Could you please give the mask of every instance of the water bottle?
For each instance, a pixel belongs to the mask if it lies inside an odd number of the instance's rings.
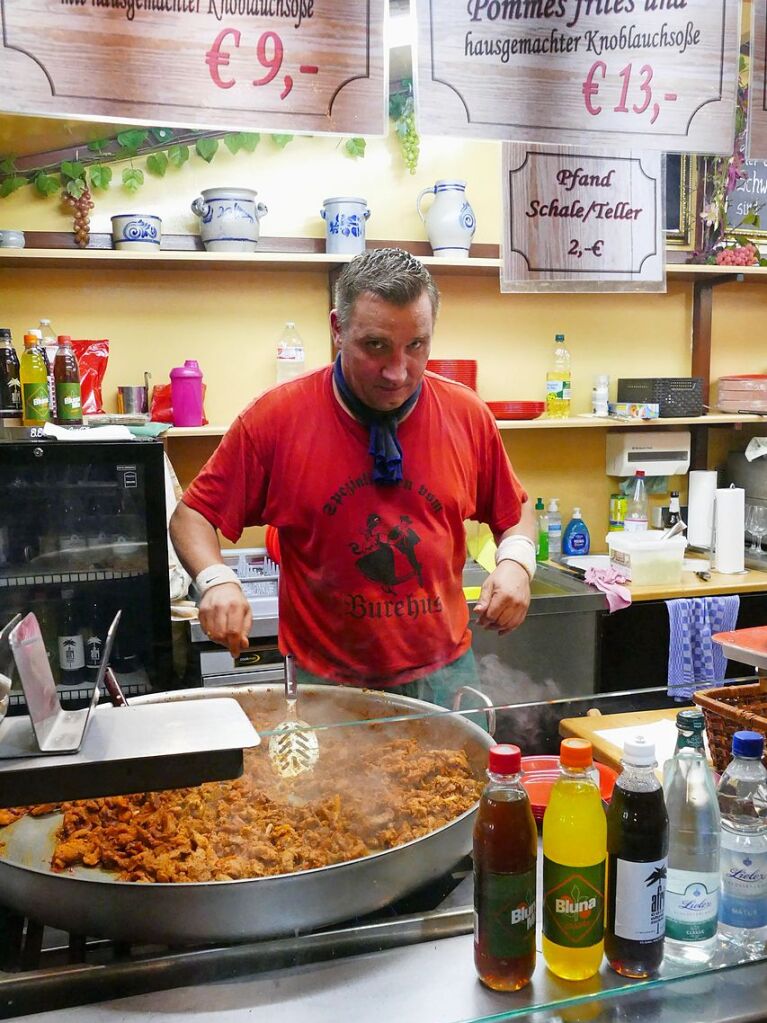
[[[721,841],[721,872],[722,882],[719,935],[724,942],[751,956],[762,957],[767,939],[767,771],[761,761],[764,749],[764,739],[758,732],[740,731],[733,736],[732,747],[733,759],[721,778],[718,789],[718,800],[722,818]]]
[[[52,418],[57,421],[57,411],[56,384],[54,374],[54,362],[58,349],[58,340],[49,318],[41,318],[39,325],[40,335],[47,368],[50,410]]]
[[[635,532],[648,530],[648,499],[644,480],[645,472],[637,469],[632,492],[628,500],[624,528],[625,532]]]
[[[291,380],[302,374],[305,368],[305,359],[304,344],[294,322],[288,321],[285,326],[278,342],[276,379],[278,384]]]
[[[706,759],[703,739],[704,719],[701,710],[685,710],[678,713],[676,720],[678,736],[675,754],[664,766],[663,777],[664,796],[669,820],[669,851],[666,900],[665,956],[673,961],[690,964],[706,964],[716,949],[720,878],[720,815],[713,775]]]
[[[546,384],[546,415],[550,418],[565,418],[569,416],[571,404],[571,379],[570,354],[565,345],[565,336],[558,333],[555,337],[555,343],[551,368],[547,373]]]
[[[562,521],[557,498],[552,498],[549,503],[548,508],[548,521],[549,559],[559,558],[561,554],[562,540]]]
[[[183,366],[172,369],[170,373],[173,426],[188,427],[202,425],[203,415],[202,375],[197,360],[185,360]]]

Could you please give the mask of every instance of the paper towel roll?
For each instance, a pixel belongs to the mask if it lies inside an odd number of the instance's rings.
[[[711,548],[712,544],[714,519],[714,500],[717,484],[717,472],[694,470],[689,473],[688,510],[688,523],[687,534],[688,544],[696,547]]]
[[[736,573],[744,570],[744,542],[745,492],[743,488],[734,488],[717,489],[715,499],[715,550],[714,567],[717,572],[726,573]]]

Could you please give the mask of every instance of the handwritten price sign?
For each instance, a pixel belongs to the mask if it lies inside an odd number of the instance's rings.
[[[503,217],[501,290],[511,292],[530,291],[665,290],[661,153],[626,153],[616,155],[558,147],[516,144],[503,145]]]
[[[611,144],[679,152],[731,153],[738,53],[738,0],[423,0],[418,4],[419,52],[416,107],[421,133],[598,146]]]
[[[385,127],[383,37],[384,0],[0,0],[4,36],[0,46],[0,109],[11,112],[106,118],[195,127],[364,134],[383,134]]]

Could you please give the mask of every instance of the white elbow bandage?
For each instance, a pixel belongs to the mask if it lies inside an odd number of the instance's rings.
[[[229,583],[234,583],[241,587],[241,583],[234,570],[223,564],[216,563],[202,570],[195,578],[194,583],[200,597],[201,597],[210,589],[218,585]]]
[[[495,558],[496,565],[505,560],[510,560],[522,565],[532,582],[536,569],[536,554],[534,542],[528,537],[519,534],[507,537],[501,541],[496,551]]]

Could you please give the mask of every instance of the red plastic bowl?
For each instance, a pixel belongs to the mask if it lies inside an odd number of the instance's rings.
[[[542,821],[553,785],[560,776],[559,757],[555,755],[543,755],[522,757],[522,782],[529,796],[534,816],[538,821]],[[600,777],[600,789],[603,800],[610,801],[618,772],[602,763],[594,762]]]
[[[457,359],[453,360],[443,359],[427,360],[426,369],[452,380],[462,383],[476,391],[477,369],[477,360],[467,360]]]
[[[545,411],[545,402],[536,401],[488,401],[486,403],[497,420],[530,420],[538,418]]]

